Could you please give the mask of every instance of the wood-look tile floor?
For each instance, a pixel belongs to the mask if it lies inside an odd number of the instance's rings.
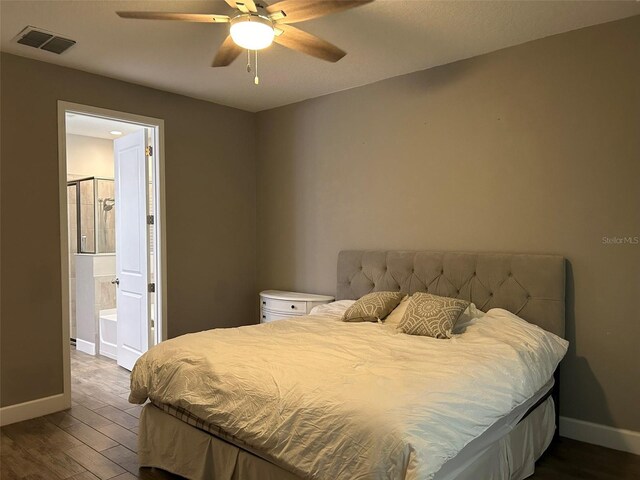
[[[535,474],[527,479],[536,480],[640,480],[640,456],[569,439],[561,437],[553,442],[536,464]]]
[[[161,480],[182,478],[157,469],[139,468],[137,456],[138,418],[142,407],[128,403],[129,383],[129,372],[118,366],[115,361],[99,356],[94,357],[71,348],[72,406],[69,410],[3,427],[0,431],[1,438],[0,459],[0,480],[56,480],[60,479],[75,480],[125,480],[138,479]]]
[[[0,454],[0,480],[89,480],[102,479],[127,480],[136,479],[163,480],[182,478],[157,469],[139,468],[136,454],[138,421],[141,408],[127,403],[129,388],[129,372],[117,366],[115,362],[104,357],[89,356],[72,348],[71,357],[72,379],[72,409],[0,428],[1,441]],[[532,480],[609,480],[640,479],[640,456],[633,455],[560,437],[548,450],[538,462]]]

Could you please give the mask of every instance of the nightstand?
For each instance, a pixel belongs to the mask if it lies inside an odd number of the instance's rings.
[[[276,320],[304,315],[308,314],[314,306],[334,301],[334,297],[325,295],[321,295],[293,292],[273,290],[260,291],[260,323],[265,323]]]

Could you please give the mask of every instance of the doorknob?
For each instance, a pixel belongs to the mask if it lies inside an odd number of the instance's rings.
[[[110,282],[111,284],[115,284],[116,286],[120,286],[119,285],[120,282],[118,278],[115,279]]]

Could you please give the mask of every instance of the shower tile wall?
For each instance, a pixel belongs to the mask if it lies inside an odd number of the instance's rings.
[[[97,192],[99,201],[98,236],[98,251],[102,253],[107,252],[115,252],[115,222],[116,208],[113,202],[115,195],[115,186],[114,181],[106,180],[97,180]],[[113,205],[110,209],[104,205]]]
[[[97,314],[101,310],[116,308],[116,286],[111,283],[115,275],[115,269],[114,273],[104,276],[95,276],[96,288],[95,296],[96,300],[96,306]]]

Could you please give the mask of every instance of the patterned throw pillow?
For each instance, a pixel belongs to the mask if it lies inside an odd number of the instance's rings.
[[[440,339],[451,338],[451,332],[457,320],[469,305],[468,301],[452,298],[438,296],[426,293],[414,293],[411,297],[406,311],[398,327],[398,331],[412,335],[428,336]]]
[[[373,292],[362,297],[358,300],[350,307],[346,311],[342,319],[343,321],[354,322],[360,322],[365,321],[376,322],[385,318],[400,302],[406,294],[399,292]]]

